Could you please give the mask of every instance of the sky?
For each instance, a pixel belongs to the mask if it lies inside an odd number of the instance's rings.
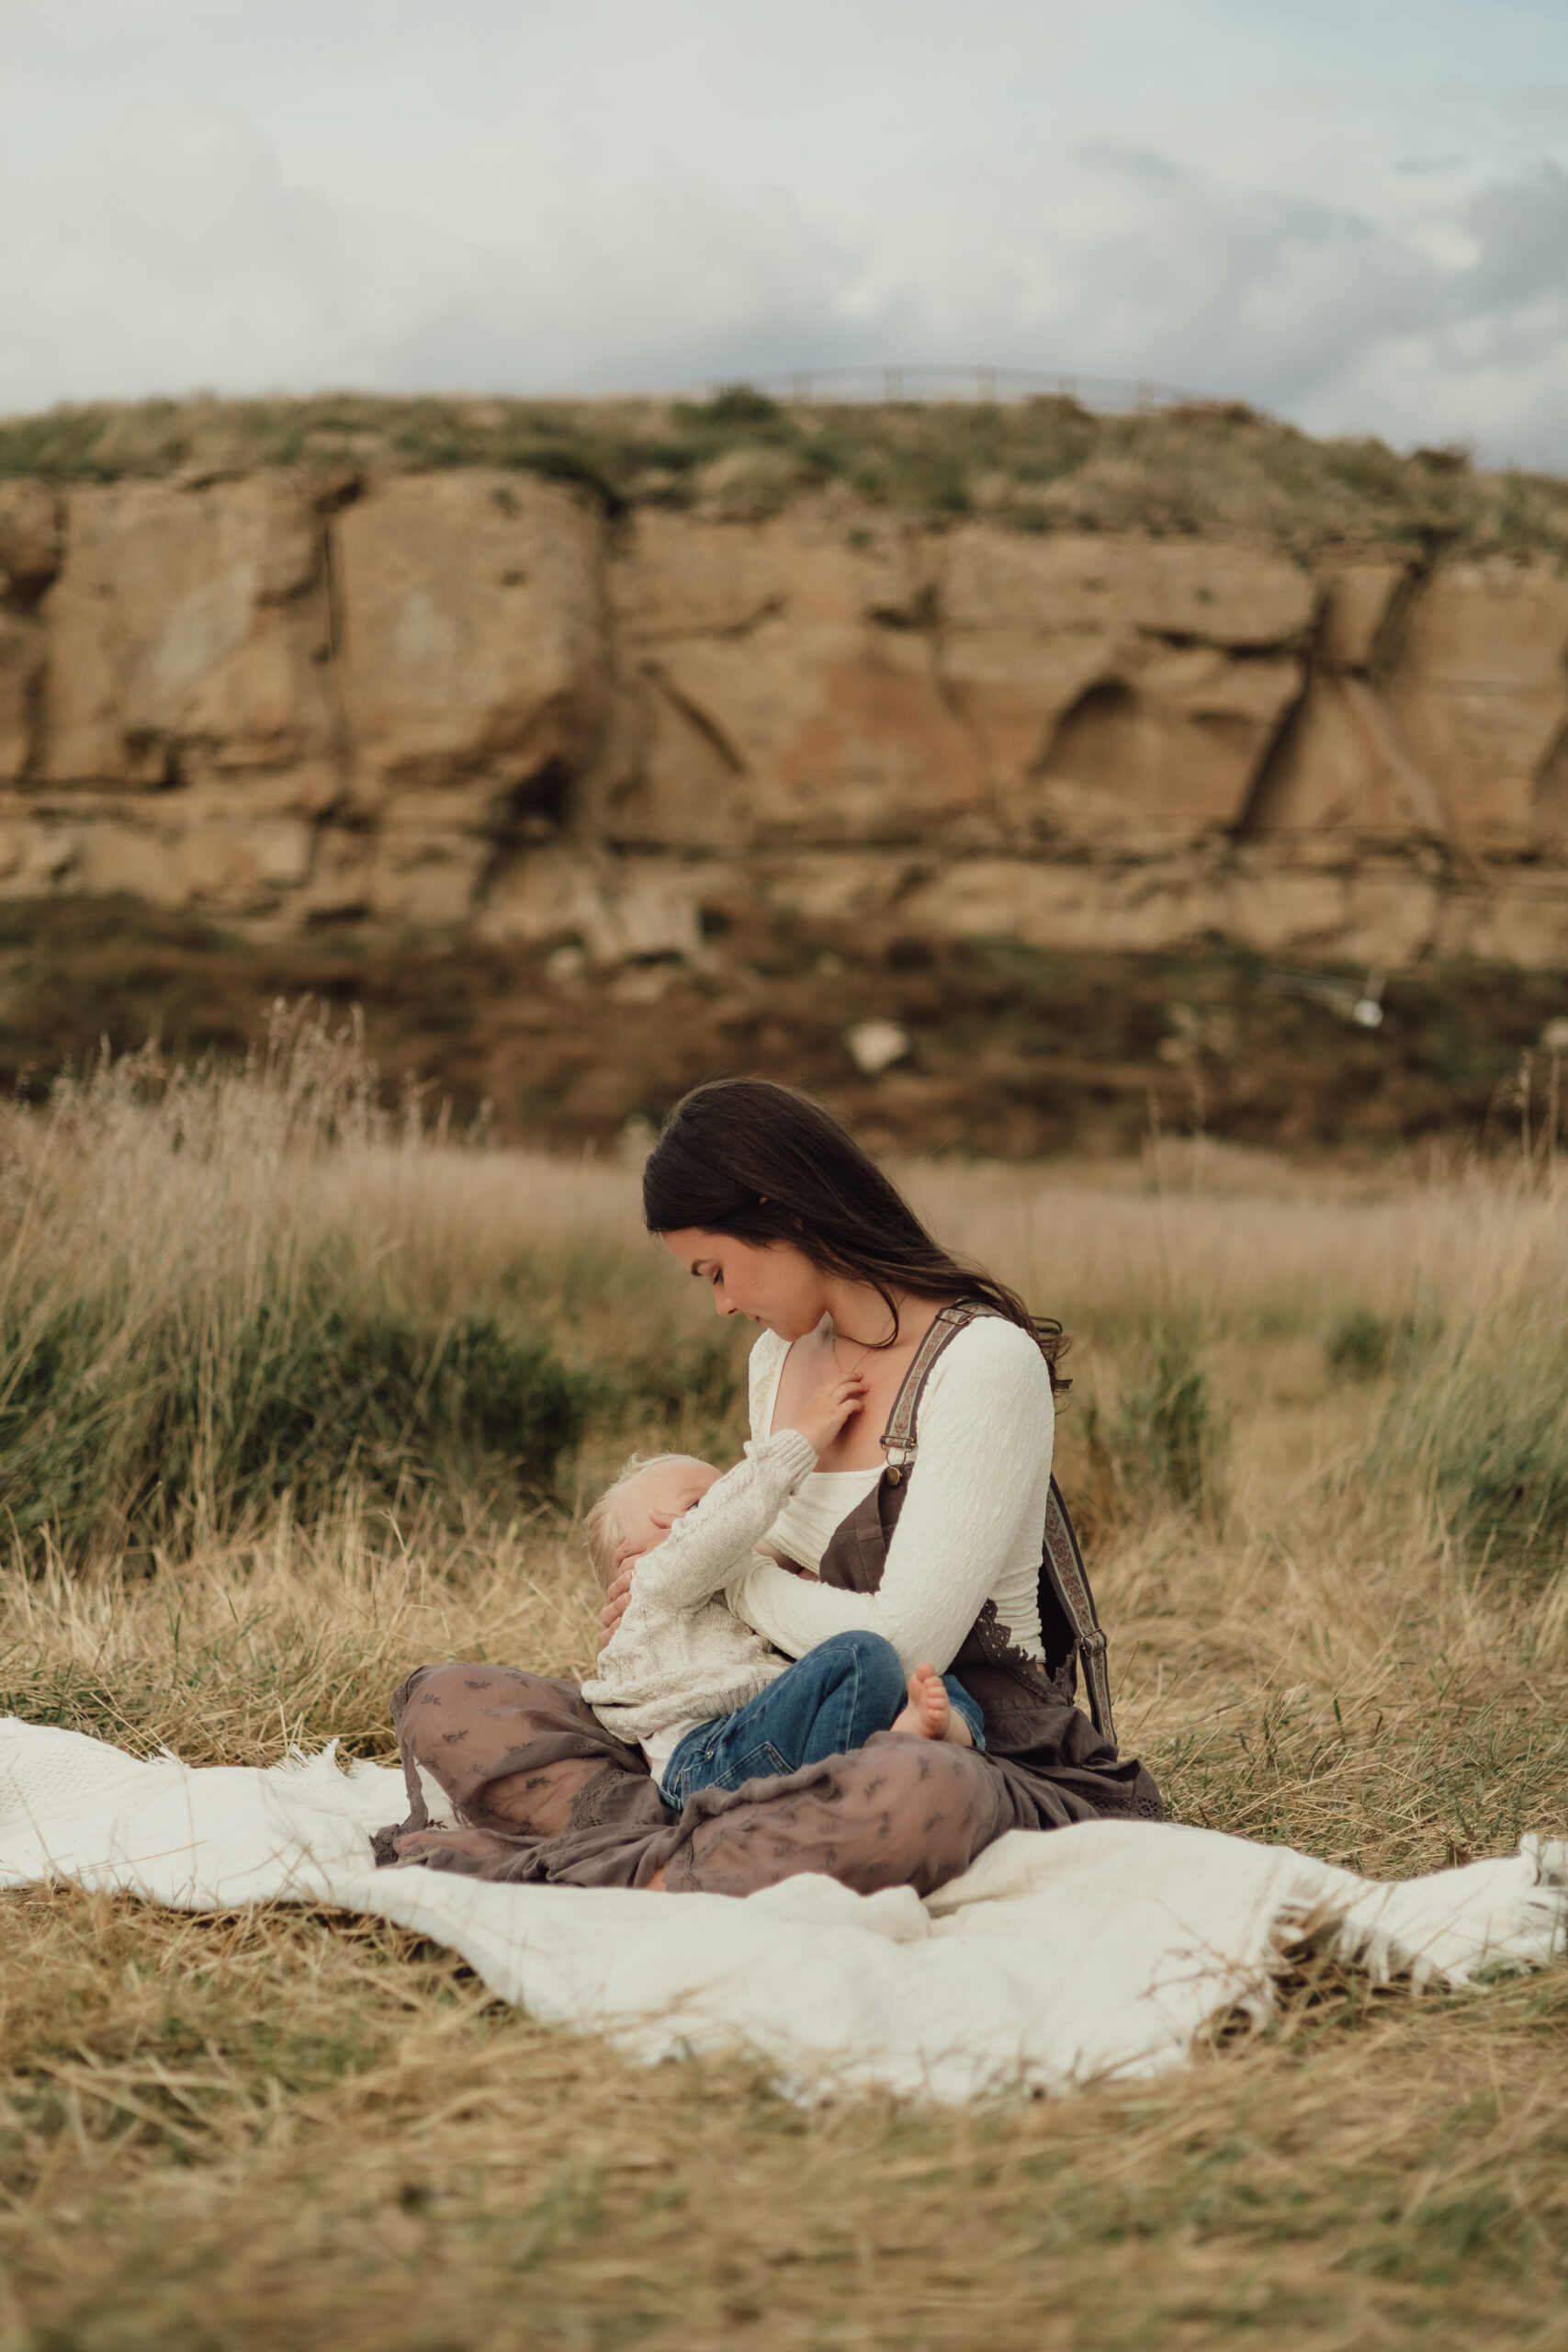
[[[1487,459],[1568,469],[1568,0],[0,0],[0,413],[104,396],[356,389],[528,392],[657,390],[835,364],[970,364],[1152,379],[1250,401],[1316,431],[1377,434],[1399,447],[1463,440]]]

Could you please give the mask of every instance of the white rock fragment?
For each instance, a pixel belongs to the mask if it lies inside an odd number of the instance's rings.
[[[585,950],[579,944],[567,943],[551,951],[544,959],[544,969],[549,979],[558,986],[571,987],[581,983],[587,976],[588,959]]]
[[[914,1044],[910,1034],[899,1024],[888,1020],[873,1020],[854,1025],[844,1034],[844,1043],[858,1069],[866,1077],[875,1077],[909,1056]]]

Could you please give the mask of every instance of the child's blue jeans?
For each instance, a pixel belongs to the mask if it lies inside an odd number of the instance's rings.
[[[733,1791],[750,1779],[785,1774],[832,1755],[850,1753],[892,1724],[908,1702],[907,1677],[892,1643],[874,1634],[846,1631],[816,1645],[744,1707],[694,1727],[676,1747],[664,1771],[660,1788],[667,1802],[679,1810],[700,1789],[716,1786]],[[985,1749],[983,1712],[953,1676],[942,1678],[952,1705],[967,1724],[977,1750]]]

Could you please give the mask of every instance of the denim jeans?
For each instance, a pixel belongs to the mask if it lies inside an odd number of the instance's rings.
[[[660,1788],[668,1803],[680,1809],[697,1790],[715,1786],[733,1791],[749,1780],[788,1773],[832,1755],[852,1753],[877,1732],[888,1730],[908,1702],[907,1678],[894,1646],[882,1636],[860,1631],[833,1635],[806,1653],[754,1699],[731,1713],[696,1725],[678,1743],[666,1768]],[[971,1730],[976,1749],[985,1749],[983,1712],[954,1678],[942,1677],[951,1703]]]

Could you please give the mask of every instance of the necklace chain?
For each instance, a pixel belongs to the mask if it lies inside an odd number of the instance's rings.
[[[846,1343],[850,1345],[860,1345],[860,1352],[852,1363],[845,1367],[839,1352],[840,1333],[829,1317],[831,1331],[829,1348],[841,1376],[848,1377],[859,1369],[877,1346],[875,1340],[861,1344],[851,1339]],[[895,1329],[892,1337],[896,1340],[899,1335],[897,1311],[895,1311]]]
[[[866,1343],[862,1349],[854,1363],[846,1367],[839,1356],[839,1336],[835,1330],[830,1341],[830,1351],[834,1357],[835,1363],[842,1376],[848,1377],[857,1370],[872,1351],[873,1343]]]

